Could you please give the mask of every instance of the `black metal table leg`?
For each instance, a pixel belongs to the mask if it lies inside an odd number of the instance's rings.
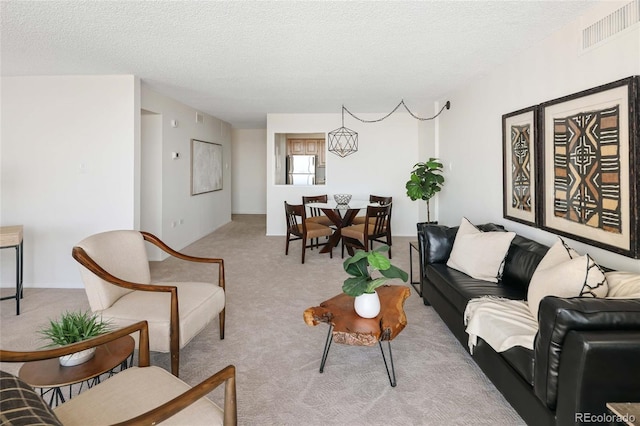
[[[389,356],[391,368],[391,373],[390,373],[386,358],[382,346],[381,341],[378,342],[382,355],[385,366],[391,386],[394,387],[397,385],[395,373],[392,354],[390,340],[387,340],[388,344]]]
[[[321,373],[323,373],[324,368],[331,344],[333,339],[332,340],[332,335],[333,325],[330,325],[326,340],[321,363],[319,371]]]
[[[2,297],[0,300],[16,299],[16,315],[20,315],[20,299],[24,298],[23,285],[23,241],[21,240],[19,244],[12,246],[6,246],[0,247],[1,249],[15,247],[16,259],[16,278],[15,295]]]

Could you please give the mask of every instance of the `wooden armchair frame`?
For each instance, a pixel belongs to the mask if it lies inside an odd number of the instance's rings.
[[[133,290],[156,292],[167,292],[171,294],[170,311],[170,340],[171,372],[177,377],[179,377],[179,367],[180,333],[178,309],[178,295],[176,286],[169,286],[157,284],[143,284],[126,281],[112,275],[95,262],[81,247],[73,246],[72,253],[73,258],[90,271],[102,279],[114,285]],[[220,258],[205,258],[192,256],[181,253],[171,248],[151,233],[140,231],[144,239],[162,250],[172,256],[182,260],[201,263],[214,263],[219,265],[218,272],[218,285],[225,291],[225,284],[224,261]],[[226,305],[219,314],[219,318],[220,340],[224,339]]]
[[[234,365],[229,365],[177,397],[141,415],[118,424],[123,426],[155,424],[164,421],[208,394],[223,383],[225,384],[224,410],[224,425],[237,425],[236,387],[235,378],[235,369]],[[51,349],[35,351],[18,351],[0,350],[0,362],[25,362],[50,359],[98,346],[139,331],[138,367],[150,367],[149,338],[147,321],[141,321],[134,324],[99,336],[91,339],[68,345]],[[118,374],[127,374],[125,370]]]

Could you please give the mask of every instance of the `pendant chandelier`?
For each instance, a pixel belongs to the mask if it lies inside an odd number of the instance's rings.
[[[328,151],[333,153],[341,157],[345,157],[358,151],[358,133],[351,129],[344,127],[344,115],[345,111],[354,118],[364,123],[373,123],[382,121],[387,118],[403,106],[410,115],[417,120],[424,121],[433,120],[441,114],[445,108],[450,110],[450,102],[448,101],[434,117],[424,118],[415,115],[407,106],[402,99],[401,102],[389,113],[379,119],[371,120],[365,120],[358,117],[351,112],[342,104],[342,126],[339,128],[328,133]]]
[[[339,128],[328,133],[328,137],[329,141],[328,146],[328,151],[333,153],[341,157],[344,157],[358,151],[358,133],[348,128],[344,127],[344,113],[346,109],[343,104],[342,109],[342,127]]]

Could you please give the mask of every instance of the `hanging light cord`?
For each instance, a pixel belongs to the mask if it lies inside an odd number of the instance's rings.
[[[373,123],[382,121],[387,118],[395,112],[402,106],[403,106],[410,115],[414,118],[418,120],[423,121],[433,120],[441,114],[445,108],[450,110],[450,103],[448,100],[446,103],[440,110],[437,114],[432,117],[426,118],[420,117],[414,114],[408,107],[404,102],[404,100],[400,100],[402,101],[390,112],[384,116],[378,119],[372,120],[368,120],[362,119],[358,117],[351,112],[343,105],[342,108],[342,112],[343,128],[344,126],[344,111],[345,111],[354,118],[364,123]]]

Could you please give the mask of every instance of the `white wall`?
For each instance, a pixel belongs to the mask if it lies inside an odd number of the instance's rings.
[[[141,189],[142,193],[157,191],[157,186],[161,186],[161,197],[154,199],[161,205],[143,206],[141,210],[156,209],[161,211],[160,229],[150,229],[144,225],[158,227],[157,223],[145,223],[142,228],[155,234],[171,247],[179,250],[208,234],[231,220],[231,194],[232,182],[230,165],[232,156],[231,135],[231,127],[228,123],[203,113],[203,123],[196,123],[196,110],[156,92],[143,83],[141,89],[141,109],[161,116],[161,129],[157,137],[161,137],[161,149],[160,156],[162,181],[158,182],[150,178]],[[191,139],[196,139],[223,145],[223,190],[191,196]],[[172,160],[172,152],[179,152],[180,159]],[[171,127],[171,120],[177,120],[177,127]],[[148,172],[143,170],[143,176]]]
[[[405,184],[413,165],[420,160],[420,156],[429,155],[419,146],[421,140],[426,143],[426,139],[420,137],[419,122],[405,113],[397,113],[382,122],[367,124],[348,119],[344,125],[358,132],[358,152],[343,158],[331,153],[326,152],[326,186],[304,186],[274,185],[274,133],[326,133],[341,126],[341,114],[267,114],[267,235],[284,235],[286,231],[283,204],[285,200],[290,203],[300,203],[303,195],[327,194],[331,197],[334,193],[351,193],[354,199],[368,199],[370,194],[392,196],[394,203],[392,221],[393,234],[398,236],[415,235],[420,203],[411,201],[406,195]],[[379,118],[382,114],[356,114],[360,117],[369,120]]]
[[[438,157],[438,153],[436,150],[435,139],[435,134],[440,117],[434,120],[424,121],[420,122],[418,129],[419,130],[418,157],[414,163],[425,162],[432,157]],[[427,213],[426,202],[421,200],[416,200],[418,207],[418,218],[417,222],[423,222],[427,221]],[[430,221],[437,221],[438,194],[429,201],[430,205]],[[434,105],[435,111],[432,115],[439,111],[439,107],[437,103]],[[407,173],[407,180],[410,178],[409,171]],[[447,176],[443,173],[446,182]]]
[[[266,214],[266,163],[267,159],[266,142],[266,129],[253,129],[249,130],[233,129],[231,135],[233,148],[232,167],[232,213],[237,214]]]
[[[73,245],[88,235],[109,229],[132,228],[136,225],[136,194],[134,164],[140,142],[137,130],[139,118],[139,81],[132,75],[113,76],[11,77],[2,77],[0,161],[0,224],[5,225],[24,225],[24,287],[81,287],[78,265],[70,256]],[[15,286],[14,265],[14,250],[0,250],[2,287]]]
[[[640,73],[640,26],[611,38],[604,44],[581,54],[578,49],[579,33],[581,23],[591,23],[627,2],[603,2],[588,15],[571,23],[536,47],[529,49],[489,74],[479,77],[441,101],[452,100],[452,109],[440,117],[438,146],[439,155],[447,165],[447,182],[440,196],[439,221],[444,224],[457,225],[463,215],[475,223],[494,222],[504,224],[507,228],[544,243],[551,244],[555,238],[552,234],[502,218],[502,147],[501,116],[507,113]],[[589,252],[600,263],[613,268],[640,271],[640,260],[635,260],[576,242],[570,242],[581,253]]]
[[[141,200],[141,210],[140,229],[150,232],[162,238],[162,185],[163,181],[162,164],[162,115],[141,110],[141,188],[140,192]],[[147,248],[149,259],[156,260],[162,259],[166,256],[162,250],[148,243]]]
[[[231,220],[231,129],[229,124],[204,114],[204,124],[195,124],[195,110],[141,87],[139,79],[131,75],[108,76],[2,77],[2,106],[0,152],[0,224],[4,226],[20,224],[24,226],[25,242],[24,287],[82,287],[77,264],[71,257],[72,246],[88,235],[112,229],[143,229],[142,222],[172,247],[181,249]],[[191,137],[223,144],[224,154],[223,190],[190,197],[190,141]],[[15,286],[14,250],[0,250],[1,287]],[[171,151],[181,152],[180,161],[171,160]],[[178,119],[179,128],[170,128],[170,119]],[[145,152],[141,146],[141,132],[145,133]],[[154,157],[151,162],[141,160],[144,154]],[[150,112],[141,120],[141,108]],[[160,138],[160,146],[152,145]]]

